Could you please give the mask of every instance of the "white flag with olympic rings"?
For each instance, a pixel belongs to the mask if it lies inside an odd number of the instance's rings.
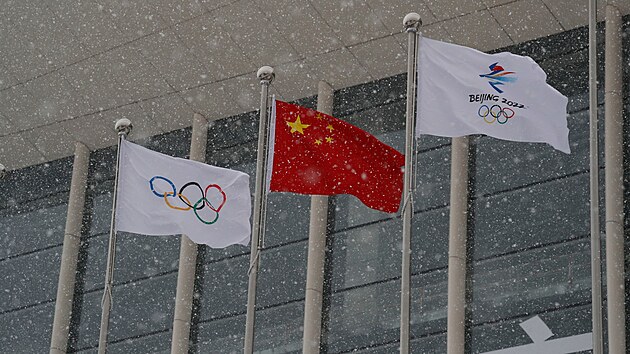
[[[532,58],[505,52],[494,54],[488,54],[466,47],[421,37],[418,53],[418,77],[416,135],[425,134],[449,137],[455,137],[473,134],[482,134],[505,140],[524,142],[539,142],[548,143],[556,149],[565,153],[570,153],[566,110],[568,99],[546,82],[547,75]]]
[[[248,245],[250,237],[251,196],[249,186],[249,176],[243,172],[212,166],[195,161],[173,157],[156,152],[130,142],[123,140],[121,144],[119,177],[115,223],[116,230],[148,235],[170,235],[185,234],[195,243],[207,245],[214,248],[221,248],[234,244]]]

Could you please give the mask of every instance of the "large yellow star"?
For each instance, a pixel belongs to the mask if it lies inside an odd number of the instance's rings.
[[[299,114],[295,122],[287,122],[287,125],[291,127],[291,129],[290,133],[293,133],[298,132],[302,134],[304,134],[303,128],[304,129],[310,126],[311,125],[303,124],[302,124]]]

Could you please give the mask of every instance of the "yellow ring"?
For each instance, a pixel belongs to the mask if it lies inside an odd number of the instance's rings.
[[[171,205],[168,201],[168,196],[172,196],[176,195],[172,192],[165,192],[164,195],[164,199],[167,206],[173,209],[185,211],[189,210],[192,208],[190,206],[185,207],[187,208],[178,207]],[[190,205],[190,202],[188,198],[183,195],[178,193],[177,196],[182,198],[186,201],[188,205]]]

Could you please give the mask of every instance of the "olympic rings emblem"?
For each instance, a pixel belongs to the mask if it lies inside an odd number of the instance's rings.
[[[506,124],[510,118],[514,117],[515,113],[513,109],[507,107],[503,108],[500,106],[495,104],[490,107],[486,105],[481,105],[478,111],[478,116],[483,118],[486,123],[491,124],[495,122],[495,121],[500,124]]]
[[[225,193],[219,185],[215,184],[209,184],[203,189],[199,183],[192,181],[185,184],[177,191],[174,183],[168,178],[161,176],[154,176],[149,181],[151,191],[156,197],[163,198],[167,206],[172,209],[182,211],[187,211],[192,209],[198,220],[205,224],[213,224],[218,221],[220,211],[226,203],[227,197]],[[217,208],[207,199],[209,190],[216,189],[222,199]],[[194,203],[183,193],[190,187],[196,187],[200,194],[200,198]],[[209,221],[205,220],[199,215],[199,211],[207,207],[216,214],[213,220]],[[160,180],[163,181],[170,187],[168,191],[162,192],[156,190],[156,181]],[[181,202],[184,206],[178,206],[173,204],[168,198],[178,197]]]

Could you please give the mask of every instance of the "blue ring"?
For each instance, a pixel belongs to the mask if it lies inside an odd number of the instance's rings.
[[[168,179],[164,177],[160,176],[155,176],[148,182],[150,183],[151,191],[158,197],[163,198],[166,193],[166,192],[162,194],[159,194],[155,191],[153,183],[155,179],[160,179],[165,181],[171,185],[173,192],[173,196],[177,196],[177,192],[174,183]]]
[[[482,118],[483,118],[487,117],[490,111],[490,108],[486,105],[481,105],[478,110],[478,116]],[[488,111],[483,116],[481,113],[481,109],[485,107]]]

